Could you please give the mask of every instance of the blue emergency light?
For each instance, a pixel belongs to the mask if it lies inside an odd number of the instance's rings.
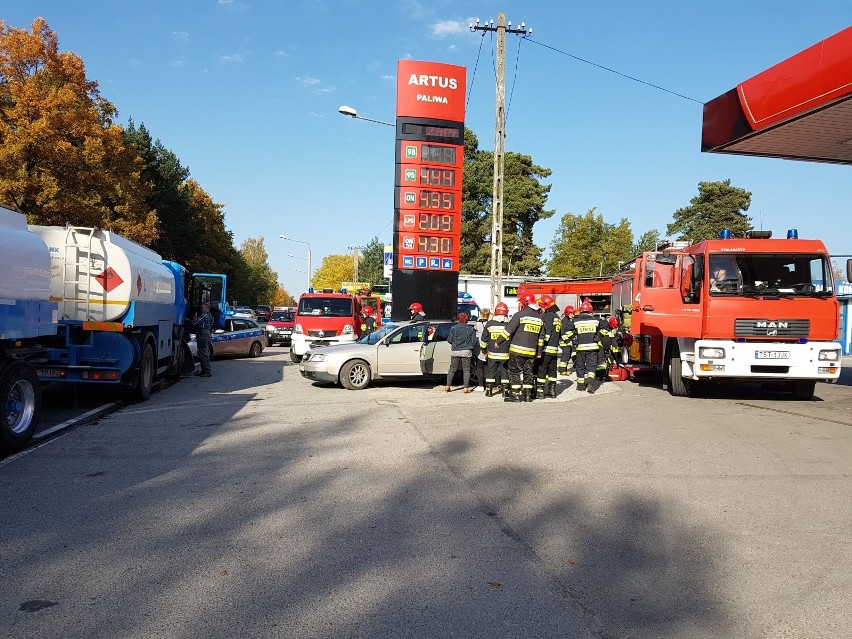
[[[796,229],[789,229],[787,232],[787,239],[798,239],[798,230]]]
[[[733,235],[730,229],[722,229],[719,234],[720,239],[732,239]]]

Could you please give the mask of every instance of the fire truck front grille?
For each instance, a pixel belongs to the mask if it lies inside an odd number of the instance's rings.
[[[762,319],[735,319],[735,337],[807,337],[810,332],[810,322],[806,319],[785,320],[781,319],[774,320]]]
[[[322,330],[316,329],[318,330],[309,330],[307,334],[311,337],[333,337],[337,335],[337,330]]]

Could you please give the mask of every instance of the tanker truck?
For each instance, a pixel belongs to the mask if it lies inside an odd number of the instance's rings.
[[[189,308],[210,302],[214,316],[219,320],[226,301],[226,275],[200,273],[190,278],[182,265],[162,259],[157,253],[109,231],[88,227],[26,226],[24,215],[4,208],[3,217],[17,232],[0,236],[4,268],[0,275],[0,304],[18,300],[35,309],[37,301],[43,316],[28,316],[21,322],[27,326],[27,341],[16,351],[3,347],[8,369],[24,378],[2,397],[7,415],[1,426],[0,442],[6,449],[23,446],[35,430],[39,411],[38,382],[110,384],[127,388],[134,399],[147,400],[157,376],[186,374],[195,367],[184,322]],[[20,262],[16,254],[27,254],[32,262],[8,283],[11,265],[5,262]],[[49,311],[51,320],[45,328],[42,317]],[[38,298],[33,300],[31,290],[38,290]],[[6,333],[0,320],[0,334]]]
[[[28,231],[25,215],[0,206],[0,314],[0,436],[0,448],[9,451],[19,449],[29,441],[38,423],[41,401],[40,385],[35,369],[29,362],[29,358],[43,356],[43,349],[39,344],[38,339],[54,336],[58,331],[57,303],[50,301],[50,260],[47,247],[41,238]]]

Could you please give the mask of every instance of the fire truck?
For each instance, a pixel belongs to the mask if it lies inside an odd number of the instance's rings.
[[[706,240],[693,245],[673,244],[660,250],[646,252],[626,263],[612,281],[612,306],[620,321],[625,341],[621,364],[634,371],[651,368],[663,372],[663,384],[674,396],[690,396],[703,381],[756,381],[789,389],[797,400],[813,399],[816,381],[837,382],[841,366],[840,345],[834,341],[839,332],[839,304],[834,292],[830,255],[820,240],[798,239],[798,232],[790,230],[786,239],[771,239],[771,231],[753,231],[736,240],[725,230],[719,239]]]
[[[613,282],[611,277],[603,277],[599,278],[580,278],[550,281],[533,281],[521,283],[518,288],[518,296],[528,292],[532,293],[539,298],[546,293],[553,297],[557,306],[563,311],[568,306],[578,307],[583,300],[588,300],[592,305],[594,314],[604,317],[609,317],[611,310],[611,298]]]
[[[362,309],[366,306],[372,307],[375,319],[381,320],[381,301],[378,295],[364,294],[353,294],[346,292],[336,292],[330,289],[325,289],[321,292],[304,293],[300,296],[295,315],[290,350],[290,360],[297,364],[311,347],[323,346],[357,341],[361,333]]]

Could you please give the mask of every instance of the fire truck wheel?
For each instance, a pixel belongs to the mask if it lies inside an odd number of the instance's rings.
[[[809,401],[813,400],[815,391],[816,381],[814,380],[798,380],[793,383],[793,396],[796,401]]]
[[[364,360],[352,360],[343,365],[340,372],[340,382],[347,390],[358,390],[366,388],[371,380],[371,373],[369,365]]]
[[[39,381],[34,370],[24,362],[14,361],[8,364],[0,375],[0,407],[2,411],[0,418],[0,447],[6,452],[16,451],[24,447],[34,434],[40,418],[41,397]]]
[[[670,392],[673,396],[684,397],[690,396],[692,391],[690,380],[685,380],[682,376],[682,365],[679,350],[676,345],[672,350],[669,359],[668,371]]]
[[[292,348],[291,348],[290,352],[290,356],[291,362],[295,363],[299,363],[301,361],[302,357],[298,355],[294,352]]]
[[[149,398],[153,384],[155,372],[155,363],[153,347],[149,341],[146,341],[143,346],[139,364],[137,384],[133,390],[133,396],[139,400],[144,401]]]

